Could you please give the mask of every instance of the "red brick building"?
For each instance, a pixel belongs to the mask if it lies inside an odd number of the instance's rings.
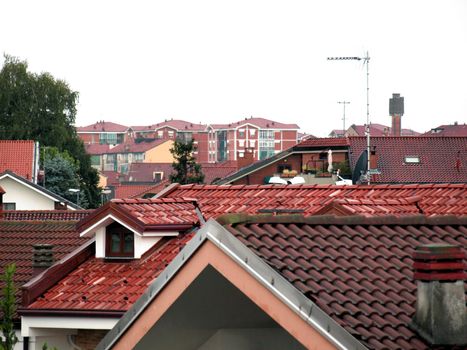
[[[236,160],[244,157],[246,149],[252,150],[254,160],[262,160],[270,157],[297,144],[299,126],[295,124],[285,124],[262,118],[251,118],[228,124],[203,124],[171,119],[160,123],[144,126],[136,126],[128,127],[121,125],[102,121],[89,126],[77,128],[77,132],[85,144],[117,144],[126,142],[129,137],[136,139],[141,138],[166,139],[179,139],[188,141],[193,139],[197,149],[195,153],[198,162],[209,163],[222,162],[228,160]]]

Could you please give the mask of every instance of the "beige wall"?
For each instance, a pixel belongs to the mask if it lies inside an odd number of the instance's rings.
[[[146,163],[171,163],[175,160],[170,152],[170,150],[173,145],[173,140],[169,140],[157,146],[150,150],[146,151],[144,161]]]

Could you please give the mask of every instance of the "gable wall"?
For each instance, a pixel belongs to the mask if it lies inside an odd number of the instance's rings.
[[[55,201],[54,201],[16,181],[9,178],[4,178],[0,180],[0,186],[5,190],[5,194],[3,196],[3,203],[16,203],[16,210],[55,210]]]

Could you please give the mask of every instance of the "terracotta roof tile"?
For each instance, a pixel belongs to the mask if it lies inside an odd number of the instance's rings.
[[[371,224],[362,219],[358,222],[339,223],[329,218],[326,225],[319,223],[290,223],[284,218],[275,222],[266,223],[233,223],[225,227],[304,294],[315,302],[337,322],[368,347],[374,349],[426,349],[431,348],[408,326],[414,313],[416,286],[412,277],[412,252],[416,245],[427,242],[452,242],[467,248],[466,227],[458,224],[447,224],[439,225],[431,223],[416,225],[393,220],[393,224]],[[384,228],[390,225],[390,232]]]
[[[25,221],[24,212],[19,215],[12,215],[16,218],[20,217],[21,221],[0,221],[0,270],[3,270],[5,266],[12,263],[16,263],[16,272],[14,276],[14,283],[18,287],[30,280],[33,272],[32,265],[33,251],[32,244],[54,244],[53,252],[55,260],[59,260],[77,248],[89,239],[80,237],[75,228],[77,220],[69,220],[69,216],[53,221]],[[17,305],[20,304],[21,293],[17,292]],[[30,212],[26,217],[38,218]],[[38,216],[44,217],[45,212],[39,212]],[[3,282],[0,281],[0,288],[3,288]],[[11,218],[7,211],[7,216]]]
[[[299,126],[296,124],[287,124],[263,118],[246,118],[246,119],[231,123],[223,124],[212,124],[209,125],[215,129],[232,129],[240,127],[246,124],[251,124],[259,128],[264,129],[293,129],[291,130],[299,129]]]
[[[77,133],[94,132],[117,132],[122,133],[127,131],[128,127],[123,125],[111,122],[100,121],[90,125],[81,127],[77,127]]]
[[[88,216],[93,210],[20,210],[22,211],[17,210],[13,211],[3,211],[2,215],[2,219],[6,221],[78,221]]]
[[[147,142],[146,141],[135,143],[137,142],[125,143],[119,144],[114,147],[110,148],[106,153],[110,154],[127,153],[143,153],[166,142],[172,142],[168,140],[158,139]]]
[[[199,223],[199,219],[195,210],[196,206],[196,201],[192,198],[167,198],[157,199],[153,198],[147,199],[136,198],[132,199],[114,199],[102,206],[80,222],[77,227],[79,232],[83,232],[87,228],[95,222],[111,213],[116,215],[125,217],[126,221],[131,220],[127,224],[141,231],[148,229],[152,230],[159,225],[185,225],[189,227],[195,226]]]
[[[346,146],[350,146],[348,138],[339,137],[335,137],[333,138],[318,138],[308,139],[301,142],[295,146],[296,148],[309,147],[327,147]]]
[[[34,151],[35,145],[34,141],[28,140],[0,140],[0,174],[8,170],[9,170],[22,177],[31,180],[33,176],[34,158]]]
[[[172,163],[131,163],[128,175],[131,182],[132,181],[144,181],[149,182],[153,181],[154,172],[163,172],[163,179],[168,179],[173,172]],[[236,162],[228,161],[220,163],[200,163],[202,171],[205,176],[204,182],[208,184],[212,183],[216,179],[222,178],[229,175],[238,169]]]
[[[448,136],[467,137],[467,126],[464,122],[464,124],[444,125],[442,125],[432,129],[429,131],[421,135],[422,136]]]
[[[245,213],[256,214],[266,209],[283,210],[295,209],[302,210],[304,215],[313,215],[325,206],[337,199],[346,201],[355,200],[366,200],[368,204],[364,206],[346,204],[360,214],[366,213],[376,215],[396,214],[401,215],[415,213],[418,205],[425,215],[467,215],[467,184],[427,184],[425,185],[374,185],[368,186],[304,185],[185,185],[176,187],[162,196],[169,198],[187,197],[196,199],[204,215],[209,218],[228,213]],[[420,201],[412,202],[414,196],[420,196]]]
[[[91,258],[80,265],[30,305],[27,309],[70,310],[89,310],[98,311],[102,310],[127,311],[133,304],[146,290],[148,286],[165,268],[191,238],[194,234],[188,233],[174,238],[164,239],[142,258],[129,263],[125,262],[107,261],[103,259]]]
[[[376,147],[376,154],[378,158],[377,165],[382,174],[372,176],[372,183],[467,183],[467,137],[371,137],[371,147]],[[351,167],[354,168],[359,156],[366,148],[366,137],[350,137]],[[405,163],[405,157],[419,157],[420,163]]]
[[[106,144],[99,144],[96,143],[92,144],[85,144],[85,149],[88,154],[93,155],[100,155],[108,153],[109,149],[110,149],[110,145]]]

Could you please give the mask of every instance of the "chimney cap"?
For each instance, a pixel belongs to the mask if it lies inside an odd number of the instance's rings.
[[[441,243],[436,243],[434,244],[428,244],[417,247],[413,254],[414,261],[413,265],[414,269],[414,279],[428,281],[448,281],[463,280],[467,279],[466,264],[464,263],[465,253],[460,246]]]

